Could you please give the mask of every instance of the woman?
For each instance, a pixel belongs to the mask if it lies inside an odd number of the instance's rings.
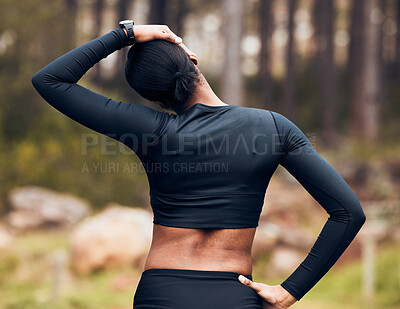
[[[185,308],[224,309],[287,308],[305,295],[333,265],[351,242],[365,221],[365,216],[358,200],[348,185],[328,163],[318,154],[298,127],[282,115],[268,110],[235,106],[224,103],[217,97],[197,67],[197,58],[166,25],[134,25],[125,21],[120,27],[69,52],[54,61],[37,73],[32,80],[34,86],[47,102],[64,114],[85,126],[119,141],[135,151],[146,169],[149,182],[151,205],[154,213],[153,240],[134,298],[134,309],[156,308],[175,309]],[[291,173],[330,215],[316,242],[303,262],[282,284],[274,286],[252,282],[251,247],[269,181],[279,163]],[[78,80],[95,64],[115,51],[131,44],[124,73],[128,83],[143,97],[176,113],[157,111],[146,106],[117,102],[77,85]]]

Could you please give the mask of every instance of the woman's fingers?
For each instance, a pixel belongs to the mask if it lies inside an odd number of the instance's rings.
[[[168,26],[163,27],[162,31],[164,34],[166,39],[172,42],[179,44],[184,50],[192,61],[197,65],[198,61],[197,59],[197,55],[184,45],[181,38],[174,34],[172,30],[170,30]]]
[[[161,32],[164,39],[170,41],[174,43],[182,43],[182,39],[170,30],[168,26],[161,26],[162,28]]]
[[[175,43],[180,45],[184,50],[189,57],[196,65],[198,64],[197,55],[193,52],[188,49],[182,42],[182,38],[178,36],[171,30],[170,30],[168,26],[164,25],[135,25],[134,28],[135,37],[137,42],[144,42],[156,39],[161,39]]]
[[[197,55],[189,49],[182,43],[178,44],[183,48],[191,60],[197,65],[198,63]]]
[[[262,298],[263,302],[263,309],[286,309],[293,305],[297,300],[287,291],[280,285],[271,286],[266,284],[254,282],[241,274],[238,278],[240,282],[256,291],[258,295]]]
[[[198,61],[196,57],[190,57],[190,58],[196,66],[197,64],[198,66]]]
[[[156,39],[161,39],[169,41],[175,43],[181,43],[182,39],[180,38],[170,30],[168,26],[164,25],[134,25],[134,31],[136,42],[140,43],[150,41]]]
[[[182,42],[182,39],[176,35],[172,33],[164,32],[162,30],[162,39],[175,43],[179,43],[178,44]]]
[[[261,292],[262,289],[265,285],[258,283],[254,282],[251,280],[242,275],[241,274],[238,278],[240,282],[247,286],[251,287],[253,289],[258,293]]]

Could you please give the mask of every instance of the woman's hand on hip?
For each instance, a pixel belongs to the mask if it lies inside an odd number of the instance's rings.
[[[272,286],[261,283],[254,282],[244,276],[240,275],[238,279],[242,283],[247,286],[248,286],[256,291],[258,295],[262,298],[263,302],[263,309],[284,309],[288,308],[294,304],[298,300],[294,297],[280,285]]]
[[[198,63],[196,54],[188,49],[183,43],[181,38],[174,33],[167,25],[134,25],[133,28],[135,37],[135,41],[139,43],[153,40],[158,39],[163,39],[180,45],[185,51],[188,55],[191,60],[196,64]]]

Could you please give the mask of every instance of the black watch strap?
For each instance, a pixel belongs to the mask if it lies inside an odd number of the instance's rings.
[[[134,32],[133,28],[134,22],[133,20],[122,20],[124,21],[120,21],[119,24],[120,27],[126,29],[128,36],[128,40],[127,44],[129,45],[133,45],[135,42]]]

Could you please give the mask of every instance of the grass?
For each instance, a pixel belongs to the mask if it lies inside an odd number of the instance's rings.
[[[359,263],[355,263],[337,271],[333,271],[317,284],[315,288],[310,292],[309,299],[319,298],[328,301],[334,299],[342,303],[354,304],[355,308],[400,308],[400,248],[399,244],[387,244],[381,247],[375,270],[376,280],[375,284],[376,294],[373,301],[364,299],[362,291],[362,265]]]
[[[68,259],[68,235],[64,232],[54,232],[50,233],[38,232],[17,237],[14,248],[11,252],[0,256],[0,286],[1,290],[0,309],[17,309],[21,308],[40,309],[94,308],[99,309],[115,309],[130,308],[134,291],[140,275],[139,270],[129,267],[105,271],[99,271],[84,277],[75,276],[66,265],[61,274],[62,279],[58,291],[58,297],[54,298],[52,289],[54,285],[54,260],[56,256],[63,256]]]
[[[0,255],[0,286],[1,290],[0,309],[71,309],[126,309],[131,308],[132,300],[140,275],[140,270],[130,267],[126,267],[105,271],[99,271],[87,276],[80,277],[75,275],[66,267],[63,272],[57,298],[52,298],[54,259],[56,255],[68,258],[68,234],[64,232],[39,232],[18,236],[15,241],[15,245],[11,251]],[[400,308],[400,244],[392,243],[381,246],[376,266],[376,294],[375,301],[366,303],[362,296],[362,266],[359,262],[332,268],[322,280],[292,308],[305,309],[322,308],[326,309],[335,308],[348,309],[369,308],[373,309],[386,308],[391,309]],[[283,277],[271,278],[266,271],[270,256],[266,255],[254,263],[253,276],[255,281],[270,284],[278,284],[283,281]]]
[[[375,273],[376,278],[375,287],[375,297],[372,301],[364,299],[362,288],[362,264],[358,262],[339,267],[334,267],[305,295],[301,301],[296,304],[293,308],[322,308],[327,309],[331,308],[352,309],[360,308],[378,309],[382,308],[391,309],[400,308],[400,243],[388,243],[381,245],[376,264]],[[268,255],[265,258],[258,261],[254,264],[255,281],[273,285],[281,283],[286,277],[274,278],[270,278],[264,270],[268,261]]]

